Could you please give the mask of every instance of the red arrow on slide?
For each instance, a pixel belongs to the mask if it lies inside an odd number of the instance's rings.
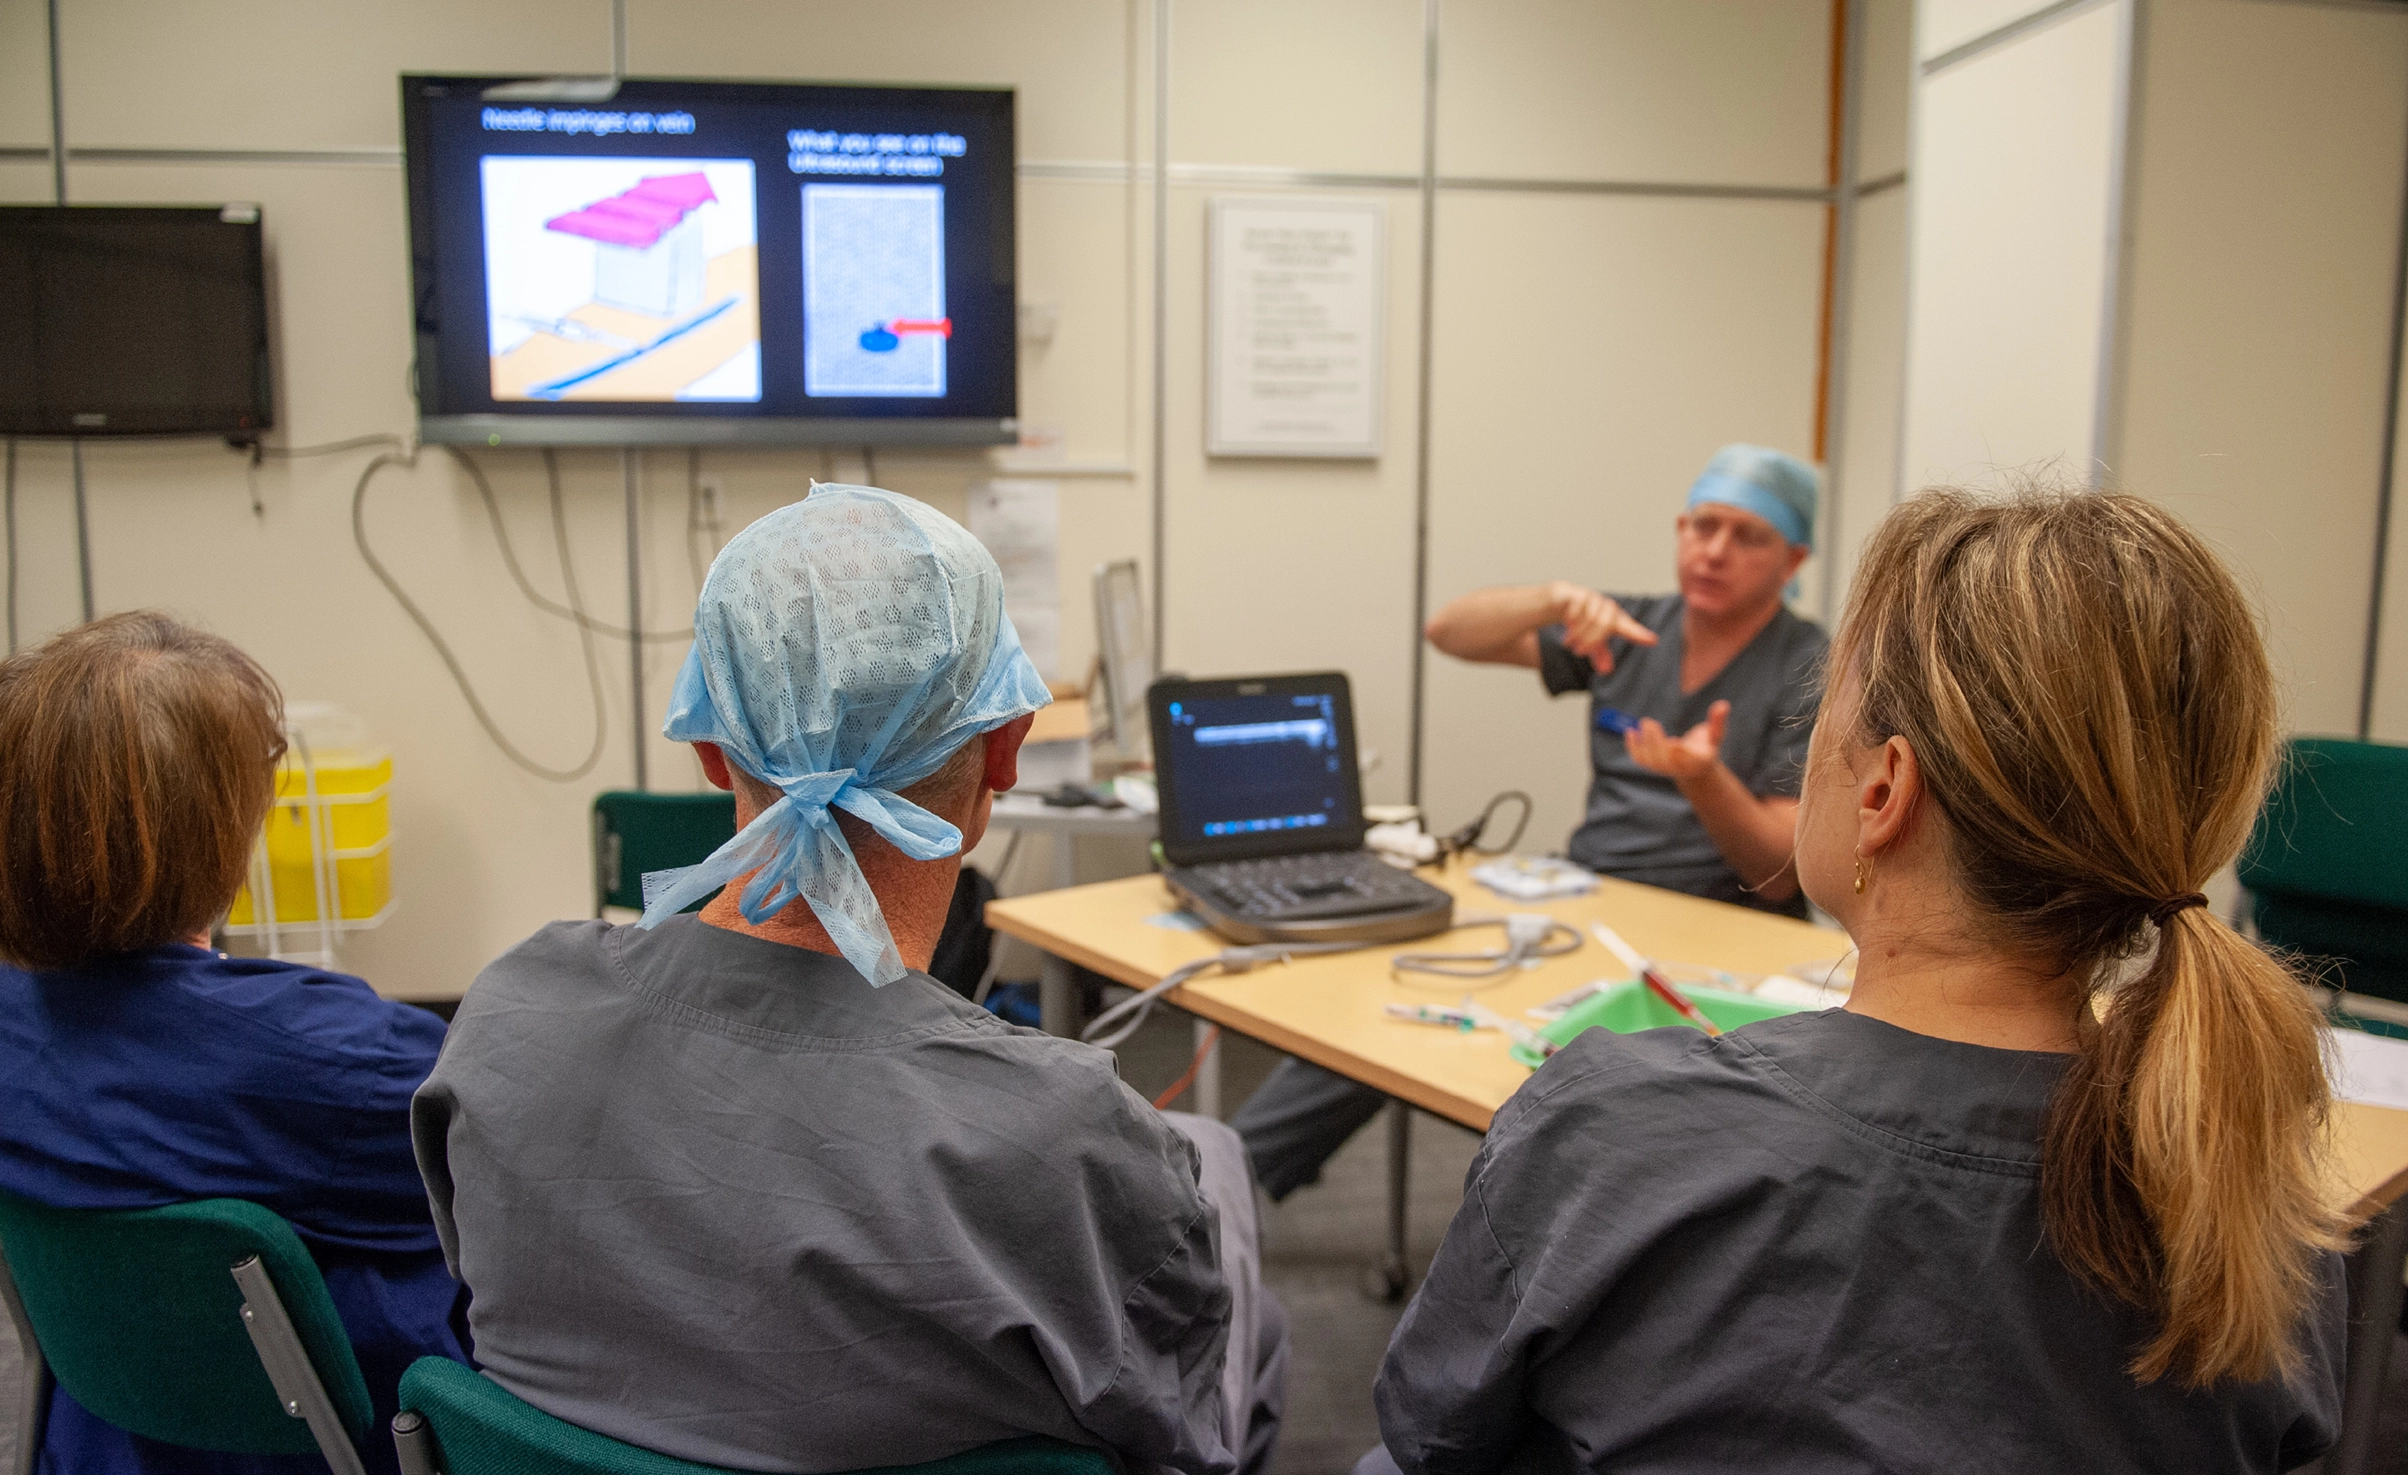
[[[952,328],[950,317],[938,319],[895,319],[885,325],[888,332],[898,335],[911,334],[934,334],[950,339]]]

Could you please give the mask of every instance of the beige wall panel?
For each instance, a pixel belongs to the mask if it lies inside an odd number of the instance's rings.
[[[51,168],[47,160],[32,161],[0,160],[0,203],[23,204],[47,204],[52,202],[53,181]]]
[[[1826,179],[1830,8],[1810,0],[1734,0],[1710,5],[1688,0],[1485,0],[1442,8],[1440,169],[1445,175],[1698,182],[1820,187]]]
[[[1020,341],[1018,415],[1025,426],[1061,431],[1064,458],[1072,462],[1126,465],[1141,456],[1150,421],[1149,363],[1139,361],[1137,340],[1150,323],[1151,216],[1142,191],[1120,183],[1024,179],[1019,182],[1017,291],[1021,301],[1050,311],[1055,325],[1050,342]]]
[[[2408,15],[2329,6],[2203,0],[2150,13],[2121,482],[2169,503],[2226,550],[2263,600],[2296,729],[2345,733],[2355,729],[2373,552],[2369,544],[2377,491],[2408,108]]]
[[[63,443],[21,440],[16,447],[17,527],[18,550],[15,628],[20,644],[29,643],[80,619],[70,453]]]
[[[0,146],[48,147],[51,130],[48,81],[48,38],[45,6],[32,0],[17,0],[0,6]]]
[[[1432,606],[1480,587],[1568,579],[1613,591],[1658,592],[1673,588],[1674,520],[1687,487],[1718,445],[1741,439],[1804,452],[1811,448],[1822,214],[1809,204],[1454,196],[1441,201],[1438,248],[1448,284],[1439,304],[1431,559]],[[1530,671],[1471,665],[1429,654],[1424,802],[1436,826],[1461,825],[1499,788],[1524,788],[1538,801],[1525,849],[1559,849],[1580,815],[1587,781],[1584,704],[1573,697],[1550,703]]]
[[[1895,487],[1898,413],[1903,382],[1905,190],[1893,183],[1875,194],[1859,196],[1848,343],[1848,370],[1842,397],[1844,463],[1826,493],[1826,510],[1818,536],[1819,551],[1802,572],[1803,607],[1830,623],[1844,602],[1856,548],[1889,505]],[[1869,0],[1860,98],[1859,181],[1892,179],[1905,169],[1907,105],[1912,85],[1912,0]],[[1831,610],[1823,609],[1823,561],[1836,555],[1842,562]]]
[[[1817,611],[1826,624],[1835,626],[1862,543],[1889,509],[1897,482],[1898,423],[1905,349],[1905,190],[1895,187],[1865,198],[1859,206],[1845,407],[1844,460],[1838,480],[1836,528],[1827,514],[1817,558],[1804,574],[1809,606],[1819,602],[1822,557],[1838,557],[1841,566],[1832,609]]]
[[[405,5],[328,4],[302,0],[62,0],[67,136],[71,147],[296,149],[399,145],[399,72],[608,71],[611,52],[609,6],[589,0],[538,0],[500,5],[470,0],[431,0]]]
[[[69,138],[74,145],[278,148],[393,145],[398,142],[397,74],[404,71],[606,72],[611,58],[609,6],[589,0],[548,0],[497,7],[442,0],[408,6],[328,6],[277,0],[180,5],[69,0],[65,25]],[[1126,150],[1127,9],[1113,0],[1017,0],[1013,5],[960,6],[936,0],[892,4],[647,3],[630,4],[629,67],[637,74],[1016,85],[1029,89],[1019,118],[1022,157],[1118,157]]]
[[[1202,453],[1205,209],[1213,191],[1180,188],[1172,193],[1169,474],[1166,668],[1203,676],[1330,669],[1348,672],[1354,690],[1358,742],[1380,754],[1380,766],[1364,778],[1369,802],[1394,802],[1403,796],[1413,624],[1412,587],[1417,261],[1414,196],[1406,191],[1364,192],[1387,202],[1387,449],[1377,461],[1207,457]]]
[[[1217,0],[1174,6],[1170,146],[1173,161],[1326,171],[1419,175],[1422,147],[1423,18],[1420,6],[1408,0],[1320,0],[1307,6],[1272,0]]]
[[[1130,21],[1139,8],[1128,0],[877,0],[701,0],[629,0],[629,67],[637,74],[783,80],[1012,86],[1020,88],[1016,140],[1020,159],[1116,159],[1128,156],[1130,119],[1125,81],[1132,65]],[[607,8],[589,1],[588,9],[606,26]]]
[[[1904,443],[1900,472],[1905,485],[1980,479],[1999,469],[2060,460],[2065,474],[2081,481],[2091,469],[2107,286],[2107,249],[2122,7],[2105,5],[2048,26],[1950,68],[1920,83],[1909,208],[1910,293]]]
[[[1150,504],[1142,478],[1150,426],[1150,362],[1139,362],[1138,348],[1148,327],[1150,258],[1133,260],[1133,251],[1150,250],[1150,219],[1132,220],[1132,207],[1143,208],[1143,193],[1123,185],[1023,179],[1020,189],[1020,297],[1055,310],[1057,326],[1051,343],[1020,342],[1020,406],[1023,425],[1063,432],[1063,459],[1083,467],[1125,467],[1122,475],[1084,475],[1057,479],[1062,618],[1058,678],[1077,680],[1094,652],[1091,575],[1098,563],[1150,554]],[[956,455],[940,459],[967,476],[987,476],[985,457]],[[1025,473],[1042,480],[1041,465]]]
[[[1876,180],[1903,170],[1907,165],[1909,100],[1912,80],[1913,0],[1869,0],[1860,99],[1858,179]]]
[[[2377,668],[2369,736],[2376,741],[2408,744],[2408,515],[2402,514],[2408,495],[2408,442],[2395,447],[2393,470],[2393,500],[2384,595],[2377,651]],[[2403,385],[2403,398],[2408,400],[2408,385]]]

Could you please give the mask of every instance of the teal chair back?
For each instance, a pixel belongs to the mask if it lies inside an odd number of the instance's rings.
[[[642,909],[641,877],[648,872],[685,867],[700,863],[735,834],[735,808],[732,793],[659,793],[608,791],[597,795],[593,807],[596,915],[606,906]]]
[[[2408,1003],[2408,747],[2326,738],[2298,738],[2288,744],[2285,763],[2237,867],[2262,938],[2328,966],[2328,982],[2352,992]]]
[[[0,1238],[17,1298],[48,1371],[76,1402],[105,1421],[147,1438],[202,1450],[257,1455],[327,1453],[303,1415],[289,1412],[244,1313],[269,1314],[231,1273],[255,1257],[282,1308],[269,1318],[286,1320],[353,1447],[372,1429],[371,1403],[356,1358],[314,1261],[289,1225],[265,1207],[221,1198],[135,1211],[59,1210],[0,1192]]]
[[[520,1400],[492,1380],[457,1363],[431,1356],[415,1362],[402,1379],[395,1435],[403,1475],[736,1475],[717,1467],[683,1461],[630,1445],[550,1416]],[[1104,1451],[1032,1436],[989,1445],[918,1466],[891,1467],[864,1475],[1114,1475],[1116,1466]]]

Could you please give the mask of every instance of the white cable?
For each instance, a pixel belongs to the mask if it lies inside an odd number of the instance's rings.
[[[410,597],[370,547],[363,511],[368,488],[379,471],[389,465],[412,469],[418,456],[416,447],[405,452],[387,451],[370,460],[355,485],[351,511],[355,546],[366,564],[431,644],[488,737],[513,762],[536,777],[557,783],[580,779],[598,763],[604,749],[605,698],[593,643],[592,622],[585,618],[569,560],[565,520],[556,479],[553,484],[552,508],[555,538],[580,637],[595,714],[595,740],[584,759],[572,769],[555,769],[539,763],[522,752],[506,737],[482,703],[451,648],[422,609]]]
[[[1110,1049],[1122,1043],[1141,1028],[1154,1002],[1164,994],[1209,971],[1243,972],[1265,963],[1287,961],[1293,957],[1356,951],[1375,944],[1356,942],[1277,942],[1234,947],[1176,968],[1156,984],[1105,1011],[1085,1027],[1080,1039]],[[1107,1027],[1124,1016],[1134,1014],[1127,1024],[1117,1031],[1098,1038]]]
[[[1287,961],[1293,957],[1323,955],[1363,950],[1382,945],[1370,942],[1332,941],[1328,942],[1272,942],[1234,947],[1176,968],[1159,982],[1102,1013],[1081,1032],[1081,1040],[1107,1048],[1117,1047],[1141,1028],[1153,1005],[1162,995],[1214,969],[1230,973],[1243,972],[1266,963]],[[1448,931],[1473,926],[1504,924],[1510,928],[1515,919],[1491,914],[1457,915]],[[1101,1032],[1126,1015],[1134,1015],[1125,1026],[1106,1036]],[[1580,945],[1575,933],[1573,947]]]
[[[1509,973],[1529,962],[1570,953],[1582,947],[1581,935],[1572,927],[1537,913],[1516,913],[1504,918],[1508,942],[1504,948],[1458,953],[1401,953],[1391,960],[1391,972],[1431,974],[1454,979],[1476,979]],[[1562,934],[1564,941],[1556,943],[1556,934]]]

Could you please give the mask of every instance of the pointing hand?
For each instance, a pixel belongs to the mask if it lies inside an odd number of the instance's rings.
[[[1553,588],[1557,620],[1564,626],[1564,647],[1573,654],[1587,659],[1598,673],[1608,673],[1615,667],[1609,642],[1618,637],[1646,647],[1658,643],[1656,633],[1629,615],[1615,601],[1584,587],[1560,581]]]

